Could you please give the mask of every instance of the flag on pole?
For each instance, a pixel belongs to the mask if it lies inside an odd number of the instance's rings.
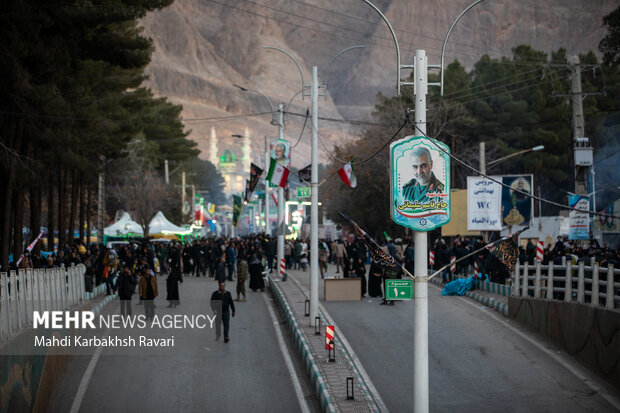
[[[250,189],[249,193],[253,193],[259,181],[259,179],[263,172],[263,169],[262,169],[253,163],[251,163],[250,178],[249,182],[250,184],[249,189]]]
[[[246,179],[246,184],[244,196],[244,201],[249,203],[252,193],[250,180]]]
[[[349,162],[339,169],[338,173],[343,182],[352,188],[355,188],[357,185],[357,180],[351,162]]]
[[[352,227],[354,232],[358,237],[363,239],[369,250],[372,260],[377,264],[386,269],[400,270],[403,266],[395,260],[390,254],[385,252],[373,238],[360,228],[358,224],[346,215],[339,211],[339,215],[349,222]]]
[[[267,179],[273,184],[285,188],[286,184],[290,170],[284,166],[280,164],[273,158],[271,158],[269,170],[267,175]]]
[[[233,195],[233,217],[232,222],[234,227],[236,227],[240,218],[242,209],[242,200],[241,196]]]
[[[299,170],[298,173],[299,180],[303,182],[310,182],[311,180],[311,165],[309,165]]]
[[[526,227],[497,241],[489,246],[489,251],[505,265],[510,273],[512,272],[518,259],[519,254],[518,247],[518,238],[521,233],[530,227]]]

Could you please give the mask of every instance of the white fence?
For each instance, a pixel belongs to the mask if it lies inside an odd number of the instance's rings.
[[[22,329],[30,325],[32,325],[33,311],[64,310],[83,303],[96,294],[85,293],[85,287],[84,276],[86,269],[84,265],[80,264],[78,266],[67,268],[43,269],[30,269],[0,273],[0,342]]]
[[[575,302],[598,306],[611,310],[620,309],[620,269],[614,269],[613,264],[606,267],[600,267],[598,263],[591,261],[590,266],[580,261],[577,266],[563,259],[561,265],[555,265],[551,262],[547,265],[540,264],[530,265],[526,263],[522,265],[517,264],[512,278],[512,291],[514,296],[562,300],[568,302]]]

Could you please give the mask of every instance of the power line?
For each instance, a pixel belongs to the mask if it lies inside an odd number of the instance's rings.
[[[300,142],[304,132],[305,128],[309,115],[309,111],[307,108],[304,121],[300,135],[296,143],[290,148],[292,149],[296,147]]]

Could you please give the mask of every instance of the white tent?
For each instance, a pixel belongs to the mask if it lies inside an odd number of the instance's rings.
[[[131,219],[129,213],[125,212],[115,223],[108,227],[104,228],[104,235],[109,236],[125,235],[129,233],[139,235],[143,235],[143,230],[141,226],[137,223]]]
[[[151,220],[149,226],[149,235],[160,234],[188,234],[192,232],[192,230],[183,228],[176,225],[170,222],[164,215],[160,210]]]

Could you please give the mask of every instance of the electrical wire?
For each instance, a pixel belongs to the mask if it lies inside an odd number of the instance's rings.
[[[369,122],[358,120],[352,120],[322,117],[319,116],[318,119],[327,121],[343,123],[361,126],[383,126],[387,127],[392,125]],[[305,116],[307,115],[299,113],[291,112],[285,112],[285,113],[296,116]]]
[[[296,143],[290,148],[292,149],[296,147],[300,142],[304,132],[305,128],[309,115],[309,109],[307,109],[306,112],[304,121],[300,135]]]
[[[488,175],[482,173],[472,166],[461,160],[453,154],[446,151],[439,145],[435,141],[435,139],[430,137],[423,131],[416,124],[412,122],[413,127],[422,135],[430,140],[430,142],[442,152],[447,155],[458,163],[474,172],[476,174],[482,176],[511,190],[522,195],[539,201],[544,203],[573,211],[610,218],[620,219],[620,215],[612,215],[599,212],[580,209],[562,204],[546,199],[537,196],[514,188]]]

